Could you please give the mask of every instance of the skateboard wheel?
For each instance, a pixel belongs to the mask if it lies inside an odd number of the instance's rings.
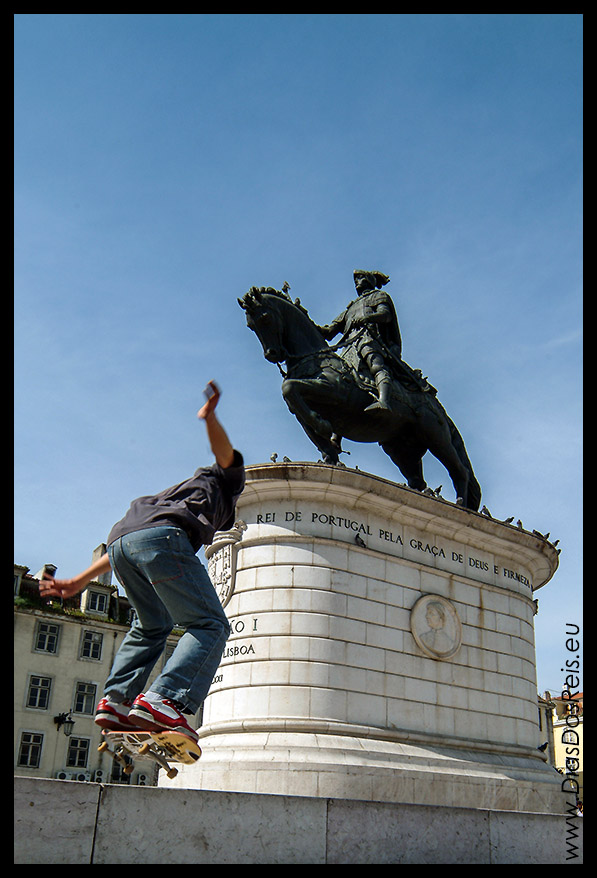
[[[167,778],[172,779],[177,776],[178,772],[179,771],[175,768],[170,768],[167,772]]]
[[[150,749],[150,744],[146,742],[142,744],[139,748],[139,755],[143,755],[147,753]]]
[[[134,767],[132,764],[127,764],[123,769],[124,774],[129,775],[133,773]]]
[[[98,747],[98,752],[103,752],[107,750],[108,748],[108,743],[104,741]]]

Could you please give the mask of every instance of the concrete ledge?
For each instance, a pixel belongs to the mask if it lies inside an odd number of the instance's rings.
[[[15,777],[15,864],[324,864],[582,864],[582,819],[553,815],[348,800],[111,785],[21,777]]]

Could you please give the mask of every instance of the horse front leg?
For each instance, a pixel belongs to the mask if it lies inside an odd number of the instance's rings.
[[[395,441],[380,443],[383,450],[391,459],[401,472],[406,479],[409,487],[422,492],[427,488],[423,473],[422,459],[427,449],[423,446],[415,447],[405,447]]]
[[[340,443],[330,422],[315,411],[306,399],[313,396],[313,381],[308,382],[298,379],[286,379],[282,385],[282,395],[290,411],[297,419],[310,440],[320,451],[324,463],[335,465],[339,463]]]

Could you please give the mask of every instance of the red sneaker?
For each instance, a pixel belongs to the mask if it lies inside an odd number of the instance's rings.
[[[104,697],[98,703],[94,720],[96,724],[102,728],[113,731],[134,731],[135,726],[129,721],[128,717],[132,704],[130,701],[119,703],[112,700],[108,697]]]
[[[141,694],[135,700],[129,714],[130,721],[137,727],[149,731],[176,731],[189,737],[194,741],[198,741],[197,732],[190,726],[182,713],[171,700],[155,693],[150,692],[145,695]]]

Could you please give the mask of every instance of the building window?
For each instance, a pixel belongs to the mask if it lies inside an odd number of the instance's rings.
[[[103,636],[100,632],[89,631],[84,631],[81,648],[81,658],[85,658],[99,661],[101,660]]]
[[[37,625],[35,636],[35,643],[34,647],[35,651],[56,654],[58,650],[58,646],[60,627],[61,626],[40,621]]]
[[[70,737],[69,742],[67,760],[67,767],[83,768],[87,768],[90,747],[90,743],[89,739]]]
[[[110,778],[110,783],[128,785],[131,783],[131,773],[124,772],[124,768],[115,758],[112,762],[112,766]],[[122,757],[127,765],[131,764],[131,760],[126,755]]]
[[[97,689],[96,685],[91,683],[77,682],[74,703],[74,712],[81,714],[90,715],[94,714]]]
[[[578,745],[579,739],[578,733],[571,729],[563,732],[561,740],[562,740],[562,743],[566,743]]]
[[[99,613],[107,615],[109,603],[109,597],[106,593],[93,591],[90,591],[88,596],[87,607],[87,611]]]
[[[29,684],[26,703],[26,707],[46,710],[48,708],[51,688],[51,678],[35,675],[31,675],[29,679]]]
[[[22,732],[18,760],[18,767],[39,768],[41,759],[41,755],[43,740],[43,734],[30,732]]]

